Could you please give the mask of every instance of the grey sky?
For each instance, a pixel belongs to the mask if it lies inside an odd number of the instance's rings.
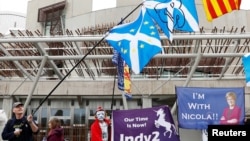
[[[10,11],[15,12],[22,13],[26,14],[27,8],[27,4],[29,0],[0,0],[0,11]]]

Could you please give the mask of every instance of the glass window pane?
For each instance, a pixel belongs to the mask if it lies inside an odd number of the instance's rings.
[[[43,127],[47,127],[48,121],[47,117],[48,119],[48,113],[47,108],[42,108],[41,111],[41,123],[38,123]]]
[[[70,126],[71,123],[69,122],[71,121],[70,110],[69,108],[59,108],[61,109],[57,108],[51,108],[51,117],[55,116],[60,119],[61,119],[61,125],[64,126]]]
[[[91,109],[90,110],[90,116],[95,116],[95,110]]]
[[[74,124],[85,124],[85,118],[86,118],[85,114],[85,110],[83,109],[74,109]]]
[[[70,116],[70,109],[68,108],[51,108],[51,116]]]
[[[41,124],[39,122],[41,121],[38,121],[38,111],[36,111],[37,112],[33,115],[33,119],[37,124]],[[33,111],[37,110],[33,108],[32,107],[31,113],[33,113]]]

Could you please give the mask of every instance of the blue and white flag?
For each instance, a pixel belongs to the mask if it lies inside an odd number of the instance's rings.
[[[242,57],[242,59],[243,65],[245,74],[246,84],[248,86],[250,86],[250,53],[246,54]]]
[[[149,15],[145,14],[145,10],[143,7],[138,18],[134,21],[130,23],[119,25],[112,28],[106,38],[106,41],[116,50],[121,53],[121,56],[129,67],[135,74],[139,74],[146,65],[147,65],[151,58],[162,51],[162,47],[159,34],[157,29],[153,21]]]
[[[195,3],[195,0],[172,0],[175,6],[174,7],[174,15],[173,13],[174,21],[174,28],[175,30],[179,30],[183,31],[192,32],[199,31],[199,25],[198,16]]]
[[[124,91],[124,61],[121,57],[121,55],[118,51],[114,50],[114,54],[112,59],[113,65],[114,63],[117,67],[118,85],[118,89]]]
[[[147,0],[143,3],[147,10],[147,13],[155,20],[164,33],[169,39],[171,42],[172,40],[172,34],[174,29],[177,30],[185,31],[190,32],[199,31],[198,18],[194,0]]]
[[[151,18],[155,20],[155,21],[159,26],[163,32],[168,38],[171,42],[173,38],[172,35],[174,24],[174,20],[172,14],[173,16],[174,8],[169,4],[171,4],[171,0],[147,0],[145,1],[144,1],[143,5],[146,9],[147,10],[147,14],[151,16]]]

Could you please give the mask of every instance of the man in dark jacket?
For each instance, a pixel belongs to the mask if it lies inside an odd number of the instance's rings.
[[[102,107],[98,107],[96,112],[95,115],[95,121],[92,123],[91,128],[91,141],[111,141],[111,125],[110,118],[109,120],[106,116],[106,113]]]
[[[37,133],[39,132],[39,128],[38,127],[34,121],[32,115],[27,116],[24,116],[24,108],[22,103],[21,102],[17,102],[13,104],[13,111],[14,115],[13,118],[9,119],[6,124],[3,130],[2,134],[2,138],[3,140],[14,141],[32,141],[33,136],[32,138],[33,133]]]

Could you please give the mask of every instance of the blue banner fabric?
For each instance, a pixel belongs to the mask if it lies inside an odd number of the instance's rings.
[[[193,129],[207,129],[208,125],[232,124],[243,124],[245,115],[245,104],[244,87],[236,88],[212,88],[190,87],[176,87],[177,100],[178,110],[178,125],[180,128]]]

